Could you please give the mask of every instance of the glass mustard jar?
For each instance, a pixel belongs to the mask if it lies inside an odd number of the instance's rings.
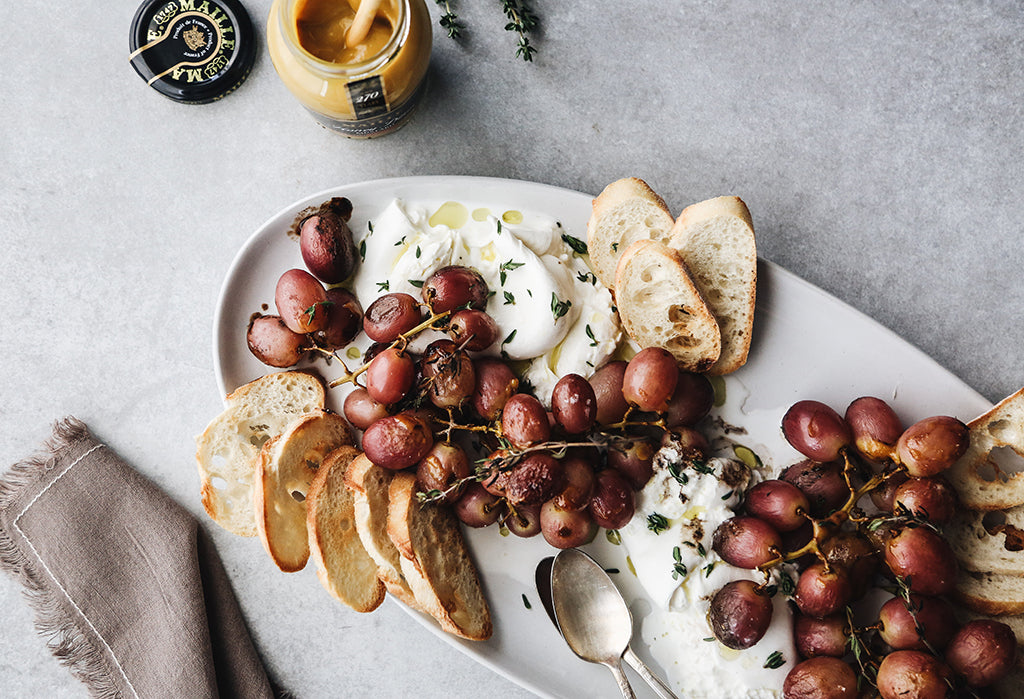
[[[365,37],[354,46],[346,46],[346,34],[354,19],[360,0],[274,0],[268,19],[267,36],[269,53],[280,78],[297,99],[325,126],[348,137],[368,138],[387,134],[402,126],[412,114],[424,91],[432,44],[431,20],[424,0],[382,0]]]

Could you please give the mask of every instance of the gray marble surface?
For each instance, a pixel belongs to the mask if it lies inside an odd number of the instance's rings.
[[[430,92],[411,124],[394,135],[368,142],[347,141],[317,127],[281,85],[262,46],[253,74],[237,92],[211,106],[179,106],[146,87],[127,64],[128,30],[135,3],[0,3],[0,236],[4,263],[0,285],[5,310],[0,337],[0,466],[32,453],[57,417],[72,414],[201,518],[192,440],[220,408],[211,352],[212,315],[222,279],[236,251],[255,228],[284,205],[326,187],[380,177],[444,174],[486,175],[539,181],[591,193],[623,175],[643,176],[675,209],[717,194],[739,193],[754,212],[760,254],[832,293],[904,337],[994,402],[1024,385],[1024,293],[1021,215],[1024,190],[1024,16],[1018,2],[857,2],[838,5],[749,1],[536,2],[543,24],[535,64],[517,62],[497,2],[453,2],[469,28],[463,44],[436,36]],[[270,672],[299,696],[525,696],[529,693],[461,655],[388,604],[373,615],[355,615],[327,601],[311,575],[284,576],[254,563],[250,544],[211,528]],[[0,576],[0,695],[80,697],[85,689],[47,653],[16,584]],[[336,617],[337,635],[308,639],[302,624],[307,613]],[[271,0],[244,0],[261,27]]]

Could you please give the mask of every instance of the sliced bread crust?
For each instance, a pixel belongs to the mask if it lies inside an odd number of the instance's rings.
[[[612,182],[593,200],[592,211],[587,228],[590,265],[600,282],[611,290],[616,283],[615,273],[619,258],[630,244],[638,240],[656,240],[663,243],[668,240],[674,221],[670,211],[663,199],[652,190],[648,184],[639,178],[629,177]]]
[[[746,362],[752,337],[757,279],[757,252],[752,220],[746,204],[737,196],[722,196],[691,205],[682,211],[673,228],[669,245],[680,253],[695,284],[710,308],[720,328],[722,348],[718,360],[709,368],[708,373],[720,375],[734,372]]]
[[[282,571],[293,572],[300,570],[305,566],[310,554],[307,526],[307,496],[318,469],[327,454],[340,447],[353,444],[348,422],[339,415],[321,410],[300,416],[280,435],[264,445],[260,452],[254,483],[254,504],[258,534],[271,558]]]
[[[944,529],[945,535],[961,565],[969,571],[1021,576],[1021,595],[1024,599],[1024,505],[1005,510],[989,512],[961,509],[953,520]]]
[[[201,495],[203,506],[213,521],[229,531],[242,536],[255,536],[257,532],[253,501],[254,468],[257,456],[262,446],[268,439],[281,433],[297,416],[324,408],[325,390],[321,380],[309,373],[294,371],[269,374],[240,387],[226,397],[224,411],[212,420],[197,440],[196,460],[201,483]]]
[[[1024,458],[1024,388],[1004,399],[987,412],[968,423],[970,430],[970,443],[964,455],[944,474],[957,491],[962,503],[969,508],[986,511],[1007,509],[1024,505],[1024,471],[1009,469],[1005,463],[1000,464],[999,451],[1003,449],[1011,450],[1018,458]]]
[[[955,590],[955,596],[964,607],[980,614],[995,616],[1024,614],[1024,578],[1018,575],[1002,575],[994,573],[969,571],[961,569]]]
[[[632,244],[624,251],[616,270],[616,303],[623,325],[631,337],[642,347],[660,347],[670,352],[686,371],[704,372],[716,362],[721,353],[721,335],[717,322],[691,278],[683,261],[676,251],[657,241],[643,240]]]
[[[478,574],[462,535],[459,523],[450,508],[433,504],[420,504],[415,495],[417,487],[415,474],[405,471],[394,474],[389,490],[388,534],[401,554],[401,567],[421,608],[435,618],[445,631],[470,640],[487,640],[492,634],[492,623],[489,609]]]
[[[351,446],[342,446],[329,453],[321,464],[307,494],[307,530],[311,556],[316,566],[319,580],[326,590],[336,598],[356,611],[365,613],[375,610],[385,599],[385,587],[378,577],[376,563],[363,546],[355,527],[354,494],[344,481],[349,464],[362,452]]]

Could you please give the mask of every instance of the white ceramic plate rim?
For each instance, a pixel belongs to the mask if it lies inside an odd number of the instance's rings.
[[[941,413],[969,419],[989,408],[989,402],[918,349],[850,306],[772,263],[759,262],[758,297],[754,340],[748,365],[726,379],[730,398],[719,412],[728,423],[749,425],[746,444],[780,467],[798,458],[779,438],[777,426],[785,407],[802,397],[825,400],[841,411],[857,395],[874,394],[889,400],[906,421]],[[557,219],[570,234],[585,240],[591,195],[533,182],[465,176],[387,178],[329,188],[286,206],[255,231],[237,253],[223,282],[214,317],[213,350],[216,381],[222,396],[268,370],[251,357],[245,347],[245,327],[251,314],[259,310],[257,299],[271,303],[277,276],[287,268],[301,265],[297,243],[284,235],[299,211],[335,196],[346,196],[354,202],[353,230],[394,197],[438,205],[449,199],[542,213]],[[532,583],[535,564],[554,551],[539,539],[506,541],[491,529],[468,532],[469,543],[479,563],[494,615],[496,638],[482,644],[463,641],[442,632],[430,619],[399,605],[433,633],[496,672],[540,696],[569,697],[588,692],[615,692],[606,670],[579,661],[567,649],[543,612]],[[639,628],[646,598],[636,581],[624,574],[616,579],[632,606],[638,627],[633,649],[648,662],[653,661]],[[627,570],[621,547],[612,547],[602,536],[586,549],[605,565]],[[654,696],[635,679],[638,696]],[[527,611],[522,596],[534,602]]]

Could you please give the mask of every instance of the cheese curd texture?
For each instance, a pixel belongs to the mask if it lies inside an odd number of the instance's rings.
[[[508,224],[489,214],[481,220],[468,219],[465,225],[454,229],[444,225],[431,226],[429,210],[394,200],[372,223],[372,229],[363,239],[366,253],[351,286],[364,307],[386,292],[404,292],[420,299],[418,284],[445,265],[461,265],[475,269],[482,275],[492,293],[486,309],[500,329],[498,342],[484,354],[501,354],[527,363],[518,373],[535,387],[538,398],[547,405],[557,379],[570,372],[587,377],[613,354],[623,336],[609,291],[598,282],[585,263],[562,238],[563,230],[556,221],[537,218],[520,224]],[[424,332],[411,346],[418,351],[439,335]]]
[[[743,651],[730,650],[714,639],[706,617],[713,594],[728,582],[744,578],[762,582],[762,574],[728,565],[712,549],[712,535],[719,524],[732,516],[750,480],[750,471],[743,463],[718,457],[694,464],[682,458],[672,447],[665,447],[656,454],[654,475],[638,495],[635,516],[619,533],[637,576],[653,603],[654,608],[643,620],[640,631],[654,658],[664,668],[670,684],[681,697],[706,698],[766,699],[781,696],[785,677],[798,660],[792,633],[792,619],[784,595],[778,593],[773,600],[773,618],[767,633],[755,646]],[[664,517],[668,527],[655,533],[647,524],[652,514]],[[774,669],[764,667],[769,655],[780,652],[785,663]],[[792,570],[782,572],[795,580]]]

